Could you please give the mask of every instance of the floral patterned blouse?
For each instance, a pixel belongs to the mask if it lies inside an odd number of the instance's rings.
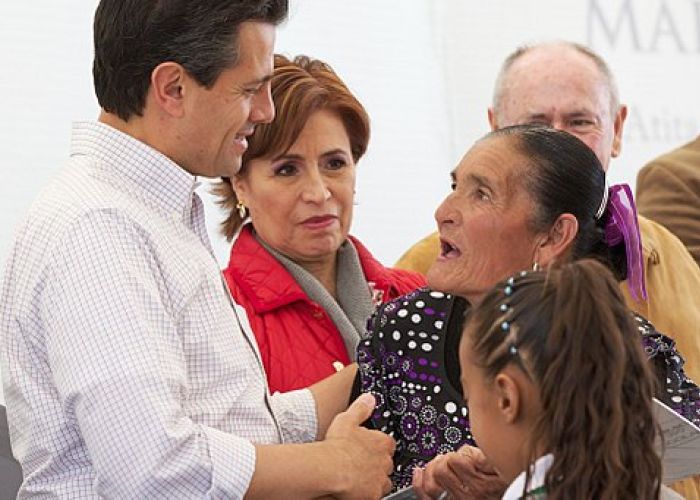
[[[475,445],[470,429],[468,410],[464,403],[459,377],[458,346],[467,304],[463,299],[424,288],[410,293],[380,307],[370,321],[368,337],[358,346],[359,384],[361,392],[371,392],[378,402],[370,421],[372,427],[391,434],[397,441],[392,479],[394,489],[410,486],[414,468],[423,466],[438,454],[454,451],[465,444]],[[674,341],[656,331],[648,321],[635,314],[644,347],[664,388],[657,396],[677,412],[700,426],[700,389],[683,373],[683,361],[676,350]]]

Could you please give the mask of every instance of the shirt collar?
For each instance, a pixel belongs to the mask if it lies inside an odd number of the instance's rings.
[[[194,191],[199,184],[196,178],[159,151],[129,135],[101,122],[74,122],[72,131],[70,156],[87,156],[98,160],[96,175],[103,175],[107,181],[135,187],[147,202],[158,205],[167,212],[173,212],[185,222],[189,222],[193,205]]]
[[[527,491],[530,492],[543,486],[545,481],[546,474],[553,462],[553,454],[548,454],[539,458],[530,467],[531,476],[530,481],[527,487]],[[523,471],[510,485],[503,496],[501,500],[516,500],[521,499],[525,484],[525,471]]]

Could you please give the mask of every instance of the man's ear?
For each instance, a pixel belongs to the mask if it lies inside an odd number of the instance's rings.
[[[614,135],[611,153],[611,157],[616,157],[620,154],[622,146],[622,137],[624,125],[627,115],[627,105],[620,105],[620,106],[616,115],[614,118]]]
[[[488,109],[488,119],[491,129],[491,131],[495,131],[499,128],[498,125],[494,110],[491,106]]]
[[[493,386],[496,393],[498,410],[506,423],[511,424],[517,420],[522,411],[522,406],[520,389],[514,379],[506,373],[501,372],[495,377]]]
[[[537,247],[534,260],[542,267],[546,267],[566,255],[575,239],[579,230],[578,226],[578,222],[575,216],[569,213],[565,213],[560,215],[547,233],[543,235]]]
[[[151,87],[152,99],[162,111],[175,118],[179,118],[183,116],[185,111],[184,100],[188,86],[194,83],[187,75],[186,71],[180,64],[173,62],[165,62],[158,65],[153,71],[151,75]]]

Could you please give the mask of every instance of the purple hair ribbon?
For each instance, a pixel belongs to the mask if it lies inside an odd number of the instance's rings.
[[[605,242],[610,247],[616,246],[624,240],[627,264],[627,281],[632,297],[637,301],[641,299],[647,300],[647,295],[644,272],[644,262],[636,208],[631,190],[628,184],[617,184],[609,187],[608,194],[608,201],[606,210],[605,235]]]

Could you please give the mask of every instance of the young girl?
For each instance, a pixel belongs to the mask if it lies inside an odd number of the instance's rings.
[[[503,498],[591,499],[658,499],[662,472],[660,460],[654,449],[656,429],[652,412],[653,382],[635,326],[612,275],[604,266],[592,260],[583,260],[544,272],[524,272],[498,285],[473,312],[460,345],[461,380],[468,405],[472,434],[478,445],[502,477],[511,483]]]

